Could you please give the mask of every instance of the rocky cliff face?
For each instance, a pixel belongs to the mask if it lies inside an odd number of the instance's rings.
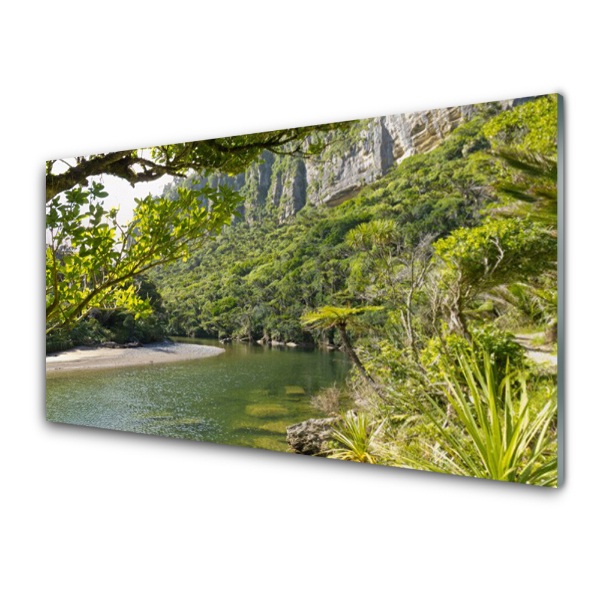
[[[453,129],[472,116],[475,108],[471,105],[389,116],[369,120],[361,135],[361,139],[342,154],[325,163],[314,161],[307,162],[308,186],[311,190],[306,201],[313,204],[336,205],[353,196],[365,185],[375,181],[408,156],[427,152],[437,147]]]
[[[276,213],[280,221],[287,220],[308,204],[335,206],[357,194],[362,187],[377,180],[407,157],[417,154],[429,152],[440,144],[446,136],[462,123],[470,119],[478,111],[491,105],[465,105],[457,107],[432,110],[368,119],[357,136],[349,136],[346,131],[320,158],[315,157],[308,160],[272,154],[268,152],[263,152],[262,161],[249,168],[246,172],[234,177],[221,176],[210,181],[215,184],[226,182],[242,192],[246,200],[241,212],[247,220],[257,219],[267,209]],[[506,110],[529,99],[519,99],[491,104],[498,110]]]

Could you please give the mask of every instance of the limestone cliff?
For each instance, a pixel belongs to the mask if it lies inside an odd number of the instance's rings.
[[[331,146],[322,156],[306,159],[263,153],[261,161],[251,166],[246,172],[234,177],[225,176],[211,177],[210,182],[215,184],[226,182],[242,192],[246,200],[241,210],[245,218],[251,221],[258,218],[267,210],[276,213],[281,222],[289,219],[307,204],[335,206],[358,193],[362,187],[385,175],[389,170],[406,158],[415,154],[426,153],[438,146],[448,134],[479,111],[491,108],[502,112],[529,99],[525,98],[480,105],[468,105],[374,118],[362,121],[359,132],[352,137],[346,132],[337,139],[333,138]]]
[[[466,106],[396,115],[372,119],[368,120],[359,142],[352,145],[346,152],[326,162],[312,161],[308,162],[308,185],[312,192],[307,199],[308,203],[335,205],[340,203],[357,193],[361,187],[372,182],[384,175],[393,167],[409,156],[427,152],[438,146],[447,135],[461,123],[470,118],[474,111],[472,104]]]

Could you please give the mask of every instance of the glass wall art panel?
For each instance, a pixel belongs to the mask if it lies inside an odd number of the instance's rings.
[[[240,446],[296,454],[557,488],[563,480],[563,199],[562,96],[552,94],[410,113],[47,161],[46,168],[46,413],[49,421]]]

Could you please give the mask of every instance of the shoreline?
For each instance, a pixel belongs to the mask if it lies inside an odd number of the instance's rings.
[[[93,347],[82,346],[46,356],[46,373],[62,372],[77,370],[105,369],[168,363],[200,359],[218,355],[226,351],[223,348],[193,344],[158,342],[134,348],[109,348],[97,346]]]

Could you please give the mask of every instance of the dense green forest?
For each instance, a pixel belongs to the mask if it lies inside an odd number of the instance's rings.
[[[545,485],[556,485],[556,370],[550,361],[534,360],[536,347],[549,357],[556,354],[557,298],[557,96],[545,96],[504,111],[495,103],[478,105],[473,116],[453,131],[435,150],[409,157],[352,198],[335,207],[306,205],[289,220],[268,204],[245,210],[230,224],[176,261],[158,265],[138,278],[137,294],[148,310],[136,318],[125,309],[91,315],[67,332],[60,331],[48,340],[57,347],[87,340],[148,341],[166,336],[211,337],[261,343],[317,344],[345,351],[355,365],[346,390],[332,389],[312,399],[317,409],[337,419],[331,444],[323,453],[338,458]],[[360,123],[335,135],[360,136]],[[176,182],[193,187],[194,176]],[[351,400],[354,411],[341,410]]]
[[[349,389],[360,412],[344,414],[330,454],[344,458],[549,485],[556,483],[556,375],[551,366],[530,361],[514,332],[539,332],[536,343],[547,348],[556,342],[556,138],[557,134],[556,99],[553,95],[501,112],[493,105],[482,105],[474,117],[456,129],[436,150],[407,158],[387,176],[336,208],[306,206],[292,221],[282,224],[267,209],[255,223],[237,222],[187,260],[164,267],[151,274],[165,302],[170,335],[231,337],[249,341],[335,344],[353,355],[356,367]],[[327,413],[340,412],[336,391],[314,401]]]
[[[387,313],[377,316],[382,323],[399,318],[410,285],[408,270],[442,265],[451,249],[444,250],[436,241],[455,232],[464,236],[463,229],[476,227],[484,242],[493,235],[537,237],[540,227],[535,220],[509,218],[516,208],[500,185],[519,175],[491,152],[494,145],[504,142],[510,130],[509,142],[524,134],[512,132],[515,126],[507,120],[505,112],[494,118],[495,108],[487,106],[472,120],[460,127],[438,148],[427,154],[410,157],[389,175],[337,208],[307,206],[289,223],[280,224],[277,215],[266,211],[256,223],[238,222],[185,261],[180,261],[151,274],[164,299],[169,317],[168,332],[175,335],[234,337],[240,339],[307,343],[315,338],[299,322],[304,311],[323,305],[389,304]],[[430,303],[422,289],[425,279],[413,291],[411,314],[427,328]],[[543,99],[514,110],[543,123],[554,109],[551,99]],[[505,284],[517,283],[523,273],[513,266],[524,258],[516,253],[501,264]],[[510,147],[552,152],[551,138],[545,147],[530,134]],[[500,306],[478,295],[469,311],[481,310],[487,306],[499,316]],[[530,272],[532,278],[548,272],[548,263],[539,262],[539,273]],[[503,210],[506,218],[490,222],[489,217]],[[387,281],[383,281],[377,269],[385,264]],[[512,310],[512,319],[526,318]],[[496,281],[482,277],[490,287]],[[549,238],[551,258],[554,238]]]

